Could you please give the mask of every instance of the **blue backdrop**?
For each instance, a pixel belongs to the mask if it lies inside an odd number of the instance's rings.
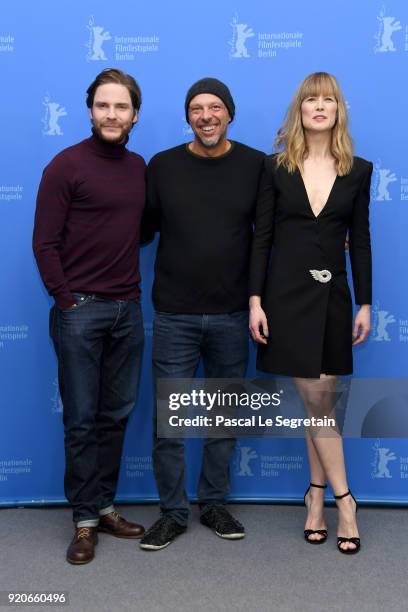
[[[406,69],[408,57],[408,6],[405,0],[390,0],[385,4],[371,0],[344,0],[319,10],[300,0],[279,1],[207,0],[203,6],[182,0],[172,2],[127,0],[115,5],[87,0],[59,3],[43,0],[3,2],[0,26],[0,60],[3,83],[0,105],[2,120],[2,162],[0,169],[1,304],[0,309],[0,505],[63,501],[63,436],[55,357],[48,336],[48,312],[51,302],[42,285],[30,248],[36,193],[42,169],[58,151],[88,136],[90,128],[85,102],[85,89],[101,69],[116,66],[135,76],[143,89],[143,110],[128,145],[149,160],[154,153],[192,138],[184,117],[184,96],[189,85],[202,76],[214,76],[228,82],[238,109],[229,136],[268,153],[294,90],[305,75],[320,69],[338,76],[347,100],[357,154],[374,161],[371,214],[374,255],[374,294],[373,327],[370,341],[355,351],[356,377],[388,380],[356,403],[361,423],[369,423],[369,414],[394,414],[394,435],[399,435],[398,418],[406,414],[407,402],[401,390],[408,363],[408,292],[406,280],[408,213],[408,190],[406,98]],[[232,497],[236,499],[300,500],[308,480],[304,441],[300,439],[240,440],[232,467]],[[127,432],[118,496],[123,500],[156,499],[151,460],[151,378],[150,373],[152,314],[150,295],[155,244],[143,249],[142,266],[146,346],[140,395]],[[367,426],[364,431],[369,438],[345,440],[351,487],[360,499],[373,502],[408,503],[408,446],[406,438],[381,438],[381,430]],[[198,467],[199,441],[188,444],[189,492],[194,495]],[[250,374],[254,374],[254,354],[252,348]]]

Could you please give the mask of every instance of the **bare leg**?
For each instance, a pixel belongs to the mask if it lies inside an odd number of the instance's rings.
[[[310,427],[307,435],[308,453],[310,463],[311,479],[318,478],[324,473],[327,477],[335,495],[340,495],[348,491],[348,487],[344,459],[342,439],[337,428],[321,427]],[[336,388],[336,377],[323,375],[318,379],[295,378],[295,383],[303,400],[308,416],[335,418],[333,406],[333,393]],[[350,495],[340,500],[336,500],[339,511],[338,535],[350,538],[359,536],[355,516],[355,503]],[[307,510],[309,510],[307,523],[312,517],[312,499],[315,507],[313,516],[318,516],[319,490],[315,489],[307,495],[311,500]],[[355,549],[355,544],[347,542],[340,545],[344,549]],[[323,497],[320,492],[321,514],[323,509]],[[317,529],[314,525],[306,528]],[[320,479],[316,484],[324,484]],[[309,450],[312,445],[315,452]]]
[[[306,496],[305,501],[308,511],[305,526],[305,530],[317,530],[326,529],[323,513],[324,498],[325,490],[319,488],[311,487]],[[307,447],[310,471],[310,482],[316,484],[324,485],[326,480],[326,476],[313,442],[314,441],[307,430],[305,436]],[[308,536],[308,540],[319,540],[325,537],[321,534],[315,533]]]

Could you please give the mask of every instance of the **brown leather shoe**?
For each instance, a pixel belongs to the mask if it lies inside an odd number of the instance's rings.
[[[115,511],[100,517],[98,528],[99,531],[110,534],[116,537],[123,538],[136,539],[141,538],[144,534],[145,530],[143,526],[126,520]]]
[[[93,560],[95,551],[95,547],[98,542],[97,529],[96,527],[81,527],[75,529],[75,535],[68,548],[66,558],[69,563],[74,564],[85,564]]]

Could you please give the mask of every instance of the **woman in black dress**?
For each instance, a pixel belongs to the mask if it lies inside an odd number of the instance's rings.
[[[330,398],[336,387],[336,375],[352,374],[352,347],[366,339],[370,329],[371,279],[371,254],[368,210],[372,164],[352,154],[352,144],[347,127],[347,113],[344,99],[336,79],[331,75],[320,72],[309,75],[301,84],[291,104],[285,123],[279,131],[276,144],[282,151],[266,158],[256,216],[256,222],[251,261],[250,286],[250,327],[253,338],[259,343],[257,366],[261,370],[293,377],[308,413],[312,416],[333,416]],[[304,497],[308,512],[305,528],[305,540],[315,544],[325,542],[327,534],[323,513],[325,482],[329,481],[334,492],[339,512],[338,549],[348,555],[359,551],[360,543],[355,516],[357,505],[348,487],[344,463],[342,440],[338,430],[310,428],[306,433],[311,483]],[[355,299],[359,307],[353,323],[351,298],[346,276],[345,244],[348,235]]]

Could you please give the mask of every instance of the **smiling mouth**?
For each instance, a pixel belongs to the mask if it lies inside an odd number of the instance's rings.
[[[205,134],[211,135],[216,129],[217,127],[216,125],[213,125],[209,126],[201,126],[199,129]]]

